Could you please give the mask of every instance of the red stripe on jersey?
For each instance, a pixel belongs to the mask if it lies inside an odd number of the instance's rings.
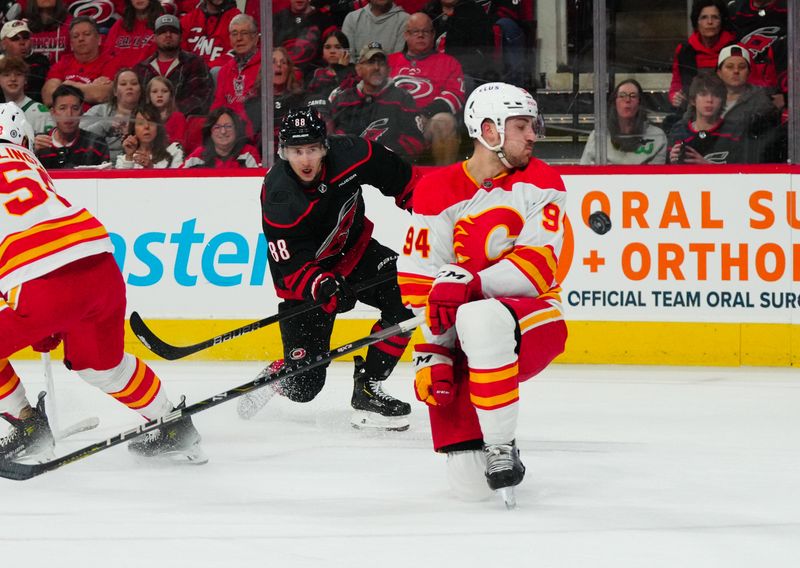
[[[105,228],[98,220],[85,210],[68,218],[52,220],[35,225],[24,231],[10,235],[0,244],[0,278],[5,278],[11,273],[20,268],[78,245],[97,240],[108,238],[108,234]]]
[[[435,170],[427,174],[417,185],[414,191],[414,213],[433,216],[458,203],[470,200],[479,191],[486,191],[483,186],[484,180],[474,180],[467,170],[467,162],[462,162]],[[560,176],[553,168],[536,158],[532,158],[524,169],[517,169],[487,181],[491,181],[490,189],[511,191],[515,183],[521,183],[527,186],[533,186],[532,191],[537,189],[548,190],[565,191],[563,181]],[[444,186],[449,191],[441,191]]]
[[[54,242],[48,243],[51,246],[45,246],[29,251],[22,251],[23,255],[17,257],[9,260],[4,270],[0,271],[0,279],[5,278],[10,274],[20,269],[71,248],[77,245],[107,238],[109,234],[101,227],[90,231],[85,231],[77,233],[70,233],[59,240]]]
[[[42,232],[26,235],[12,242],[7,242],[8,246],[3,249],[0,258],[6,265],[3,269],[10,270],[16,268],[17,264],[27,263],[31,260],[47,255],[50,251],[61,250],[77,244],[83,240],[92,240],[107,235],[103,226],[94,220],[59,227],[55,227]]]
[[[8,234],[0,244],[0,257],[4,257],[6,248],[10,246],[19,239],[27,238],[35,234],[68,225],[85,220],[91,216],[84,208],[72,214],[54,219],[51,218],[36,224],[22,231]]]
[[[540,294],[549,290],[553,286],[555,272],[557,268],[557,261],[554,252],[551,247],[526,247],[520,246],[514,248],[505,258],[517,267],[535,287]]]
[[[295,226],[299,224],[305,217],[309,215],[313,208],[318,202],[318,200],[310,202],[306,210],[300,215],[299,215],[295,221],[289,224],[281,224],[273,222],[268,219],[264,213],[262,215],[264,222],[271,226],[278,228],[290,228]]]
[[[434,279],[431,277],[409,273],[404,273],[400,272],[398,275],[398,282],[403,303],[408,306],[413,307],[422,307],[426,305],[428,296],[432,287]]]

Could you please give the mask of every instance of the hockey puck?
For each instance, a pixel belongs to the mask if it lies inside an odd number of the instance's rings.
[[[610,231],[612,224],[608,215],[602,211],[597,211],[589,215],[589,226],[596,234],[602,235]]]

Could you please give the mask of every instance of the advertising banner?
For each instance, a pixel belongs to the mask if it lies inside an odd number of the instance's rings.
[[[797,177],[790,174],[612,175],[567,175],[569,229],[562,257],[563,299],[568,318],[573,321],[736,322],[793,323],[800,305],[800,212],[796,195]],[[277,305],[268,270],[268,248],[262,234],[259,196],[262,177],[235,177],[57,180],[59,192],[97,213],[112,233],[116,258],[128,285],[129,308],[160,318],[213,319],[249,318],[276,311]],[[364,187],[368,215],[375,223],[375,237],[396,250],[401,249],[408,218],[374,188]],[[606,234],[593,233],[585,219],[598,209],[608,213],[612,227]],[[353,313],[352,317],[372,317],[367,308]]]
[[[800,232],[800,212],[795,191],[797,176],[786,174],[746,175],[735,174],[703,175],[639,175],[569,176],[565,178],[570,198],[568,211],[573,229],[574,254],[564,283],[565,293],[563,298],[569,320],[642,321],[795,323],[800,304]],[[608,212],[613,228],[605,234],[595,234],[584,221],[591,212],[601,210]]]

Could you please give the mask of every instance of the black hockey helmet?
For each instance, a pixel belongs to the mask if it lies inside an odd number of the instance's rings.
[[[283,118],[279,133],[279,143],[281,147],[309,144],[316,142],[324,142],[327,137],[327,130],[325,121],[316,110],[306,106],[301,108],[290,110],[287,115]]]

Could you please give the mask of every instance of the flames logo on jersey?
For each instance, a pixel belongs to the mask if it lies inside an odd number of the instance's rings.
[[[454,250],[458,264],[462,265],[473,271],[481,270],[495,263],[511,250],[524,225],[524,220],[516,209],[505,207],[495,207],[482,212],[478,215],[459,219],[454,226]]]

